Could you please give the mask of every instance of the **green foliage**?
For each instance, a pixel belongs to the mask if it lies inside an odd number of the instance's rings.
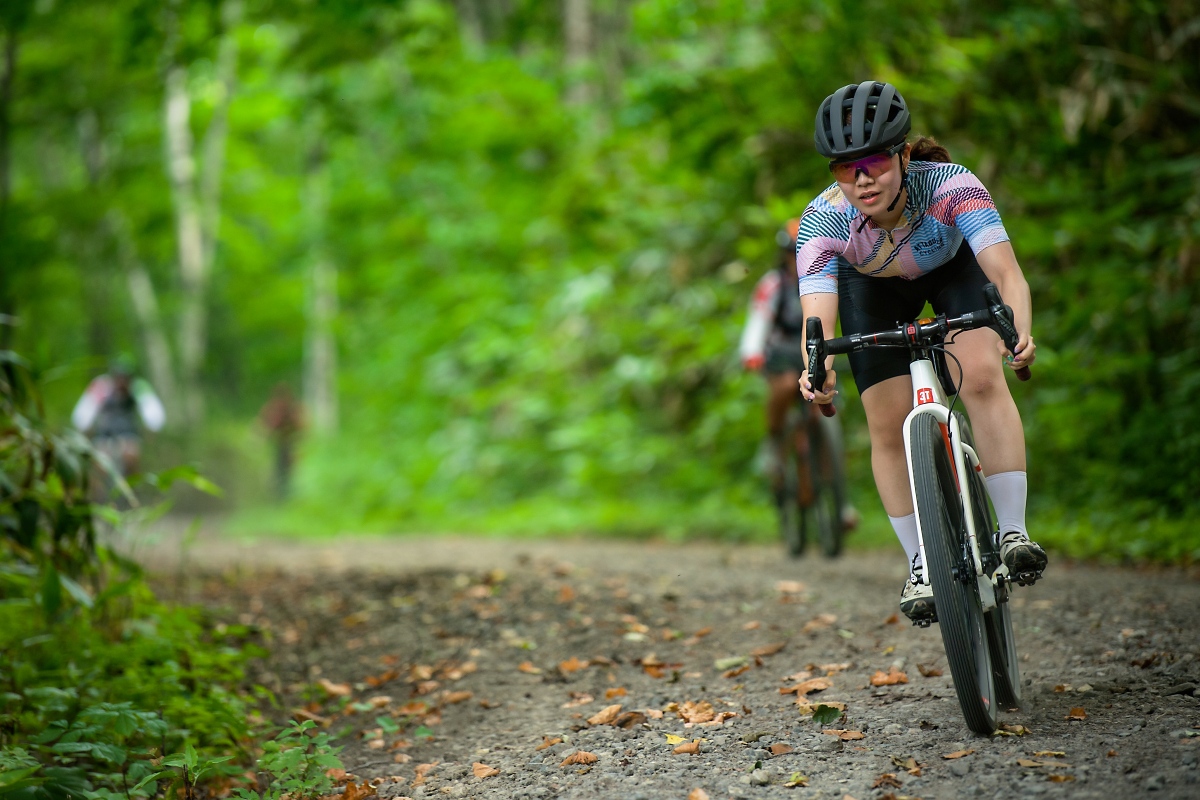
[[[819,725],[827,725],[833,723],[842,716],[842,712],[835,708],[822,704],[818,704],[814,709],[812,717],[814,722]]]
[[[733,351],[752,280],[775,259],[773,231],[830,181],[810,145],[813,109],[837,85],[876,76],[898,83],[913,109],[917,132],[934,134],[992,190],[1033,289],[1039,362],[1033,384],[1014,388],[1027,425],[1035,506],[1056,545],[1078,552],[1182,558],[1200,554],[1200,411],[1199,182],[1200,50],[1195,9],[1183,2],[976,3],[668,2],[591,3],[596,47],[590,62],[565,67],[562,20],[554,4],[517,0],[483,13],[477,0],[402,3],[249,4],[236,34],[240,54],[221,197],[220,238],[208,300],[210,343],[205,382],[217,431],[240,430],[278,380],[299,381],[310,324],[311,265],[323,258],[337,268],[341,425],[337,435],[306,442],[290,520],[328,529],[576,530],[750,536],[770,531],[764,491],[749,466],[762,433],[760,380],[740,373]],[[40,363],[68,353],[73,365],[53,387],[52,415],[66,412],[91,366],[145,335],[132,312],[109,215],[122,217],[169,321],[183,300],[161,143],[163,25],[151,3],[87,0],[63,6],[29,4],[23,17],[13,116],[14,185],[5,248],[23,256],[7,277],[27,323],[16,334]],[[183,2],[183,42],[196,136],[205,131],[221,93],[212,88],[220,26],[213,2]],[[865,437],[849,432],[861,490],[872,493]],[[231,474],[245,461],[230,447],[210,474]],[[327,193],[323,215],[306,200],[314,185]],[[863,19],[889,19],[864,35]],[[852,397],[847,422],[862,422]]]
[[[326,773],[332,769],[342,769],[343,765],[337,755],[342,748],[332,746],[326,733],[315,729],[315,723],[307,720],[301,723],[293,722],[274,739],[264,743],[264,753],[257,763],[257,771],[267,777],[267,788],[260,793],[239,789],[234,795],[242,800],[260,798],[264,800],[278,800],[282,797],[309,798],[324,796],[331,792],[334,782]]]
[[[240,643],[247,631],[233,628],[218,632],[199,609],[169,607],[156,600],[135,566],[100,543],[99,507],[87,502],[87,477],[98,457],[81,435],[55,433],[41,418],[39,389],[19,359],[9,356],[0,369],[0,614],[0,730],[5,731],[0,794],[18,800],[154,796],[163,774],[151,759],[186,744],[184,783],[189,788],[214,768],[240,772],[237,767],[217,767],[235,756],[213,756],[198,768],[193,742],[204,751],[239,752],[250,735],[246,720],[246,704],[238,692],[244,660],[257,651]],[[182,469],[144,478],[147,484],[162,488],[179,479],[205,485],[194,470]],[[106,508],[108,520],[120,524],[121,516]]]

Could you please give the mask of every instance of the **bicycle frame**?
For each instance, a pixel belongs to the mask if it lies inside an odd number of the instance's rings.
[[[1002,579],[1006,570],[1002,565],[995,573],[997,577],[988,577],[983,566],[978,543],[979,531],[975,530],[974,514],[970,513],[972,499],[970,482],[962,480],[968,468],[982,474],[982,466],[975,450],[963,442],[958,419],[952,415],[931,360],[925,356],[913,360],[910,365],[913,390],[913,408],[906,417],[903,428],[906,460],[917,525],[919,551],[923,563],[927,565],[922,521],[920,517],[911,449],[911,429],[914,421],[923,415],[933,416],[939,423],[954,467],[958,497],[962,507],[975,576],[977,580],[982,607],[986,612],[997,605],[995,580]],[[925,585],[931,585],[927,569],[921,578]]]

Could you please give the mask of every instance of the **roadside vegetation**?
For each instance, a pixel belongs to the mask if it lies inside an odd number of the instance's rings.
[[[0,352],[0,699],[0,796],[8,800],[108,800],[177,795],[192,800],[199,791],[244,799],[327,794],[333,782],[324,772],[341,766],[327,735],[293,723],[280,730],[269,692],[244,680],[247,660],[265,654],[253,629],[219,623],[208,610],[164,602],[156,597],[141,569],[105,544],[124,520],[112,507],[89,503],[88,481],[103,473],[124,505],[182,479],[207,489],[208,483],[187,468],[142,477],[141,486],[130,487],[75,431],[60,432],[45,424],[40,394],[19,356]]]

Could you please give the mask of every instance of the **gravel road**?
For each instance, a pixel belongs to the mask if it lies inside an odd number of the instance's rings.
[[[222,619],[251,626],[273,652],[251,677],[277,692],[286,711],[315,719],[339,737],[353,781],[370,781],[378,797],[523,798],[959,798],[1000,796],[1200,798],[1200,664],[1200,581],[1195,570],[1095,567],[1054,561],[1039,586],[1018,590],[1012,604],[1026,695],[1025,708],[1002,715],[1009,734],[980,738],[966,728],[955,698],[937,627],[920,631],[894,617],[905,566],[901,552],[853,552],[839,560],[788,560],[778,547],[583,540],[513,540],[423,537],[237,542],[204,535],[185,551],[171,535],[136,547],[170,594],[212,606]],[[812,706],[845,706],[842,718],[818,724]],[[903,682],[872,686],[876,675]],[[797,694],[781,692],[817,677]]]

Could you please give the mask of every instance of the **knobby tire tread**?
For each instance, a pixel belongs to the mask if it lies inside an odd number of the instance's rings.
[[[969,612],[971,586],[958,582],[951,573],[961,558],[957,519],[960,512],[951,464],[938,422],[931,415],[923,415],[913,422],[911,448],[914,486],[928,564],[926,569],[933,587],[939,625],[957,696],[969,729],[979,734],[990,735],[997,729],[996,704],[985,703],[977,669],[977,658],[988,658],[985,632],[982,652],[975,652],[971,643]]]

